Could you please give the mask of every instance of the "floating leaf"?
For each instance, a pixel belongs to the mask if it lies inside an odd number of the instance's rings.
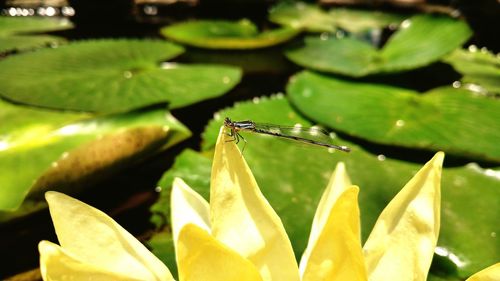
[[[455,50],[454,52],[444,58],[444,61],[452,65],[455,69],[463,75],[462,82],[465,83],[477,84],[490,92],[496,93],[500,93],[500,56],[492,54],[492,53],[485,50],[479,51],[471,47],[469,51],[460,49]]]
[[[157,232],[148,240],[148,244],[152,249],[153,253],[164,262],[171,271],[174,276],[177,275],[176,268],[175,253],[172,240],[172,235],[170,231],[170,192],[173,181],[175,177],[181,177],[188,185],[205,198],[209,198],[209,188],[211,168],[211,159],[208,158],[190,149],[186,149],[176,157],[175,162],[170,170],[163,175],[158,184],[161,189],[160,195],[156,203],[150,208],[152,215],[151,222],[155,224],[158,229],[162,229],[162,231]]]
[[[352,82],[305,71],[293,77],[287,89],[291,102],[308,117],[337,130],[377,143],[437,151],[442,150],[448,153],[475,159],[500,162],[500,147],[498,143],[500,136],[500,123],[496,121],[500,116],[500,100],[475,94],[464,89],[457,89],[450,87],[437,88],[421,95],[410,90],[381,85]]]
[[[189,136],[190,132],[163,108],[152,108],[116,115],[104,116],[92,118],[88,115],[32,109],[13,105],[2,102],[0,108],[0,182],[1,189],[0,200],[0,221],[30,212],[32,206],[43,200],[42,195],[47,188],[73,192],[87,185],[111,174],[136,161],[175,144]],[[18,209],[27,195],[29,199],[17,213],[9,213]]]
[[[221,95],[226,92],[239,82],[242,73],[237,68],[217,65],[185,65],[168,63],[160,65],[160,61],[174,57],[182,52],[182,47],[167,42],[156,40],[99,40],[97,41],[84,41],[70,44],[54,49],[46,49],[9,57],[0,62],[0,95],[18,102],[53,108],[101,112],[115,112],[128,110],[161,102],[170,102],[169,108],[182,107],[199,101]]]
[[[354,76],[362,76],[376,72],[379,67],[378,56],[377,50],[369,44],[363,41],[349,37],[338,39],[334,38],[323,40],[319,38],[311,37],[305,38],[305,48],[297,49],[286,52],[286,56],[291,60],[297,64],[317,70],[337,73]]]
[[[298,29],[304,29],[311,32],[332,32],[336,31],[336,23],[335,19],[317,5],[313,5],[302,2],[282,2],[270,9],[269,14],[269,21],[282,25]]]
[[[156,232],[147,242],[147,244],[155,256],[159,258],[164,264],[166,264],[174,278],[177,277],[177,272],[176,259],[173,239],[170,233],[160,232]]]
[[[1,35],[25,33],[46,32],[63,30],[74,27],[68,19],[64,18],[22,17],[10,17],[2,16],[0,19],[0,33]]]
[[[248,20],[244,19],[236,22],[219,20],[204,20],[184,22],[168,26],[161,29],[161,34],[168,38],[179,42],[185,44],[202,48],[217,49],[252,49],[273,46],[289,40],[293,37],[298,34],[298,31],[292,28],[282,28],[264,31],[259,33],[256,26]]]
[[[419,15],[403,22],[400,28],[388,41],[382,49],[378,50],[370,44],[351,37],[322,39],[310,37],[306,39],[304,47],[289,50],[285,53],[289,59],[302,66],[317,70],[358,77],[381,72],[387,73],[408,70],[427,65],[435,61],[464,43],[471,36],[471,31],[465,22],[442,16]]]
[[[56,43],[65,41],[63,38],[55,36],[43,35],[34,35],[31,33],[47,32],[68,29],[73,27],[70,21],[66,19],[45,18],[31,17],[0,17],[0,53],[15,49],[19,50],[23,50],[40,46],[51,43]]]
[[[170,222],[170,188],[175,177],[179,177],[188,183],[190,187],[200,194],[205,198],[209,198],[209,192],[207,188],[209,186],[211,169],[211,159],[203,156],[192,150],[186,149],[176,157],[175,162],[170,170],[169,170],[163,175],[158,184],[162,191],[158,200],[150,209],[152,214],[151,221],[159,228]]]
[[[366,238],[379,214],[385,206],[423,164],[407,162],[369,153],[358,146],[338,138],[335,143],[349,146],[353,150],[349,154],[341,152],[329,153],[325,149],[303,146],[271,137],[248,133],[242,133],[247,141],[243,155],[249,164],[263,193],[281,217],[294,246],[297,257],[301,254],[306,244],[313,215],[320,197],[335,166],[338,161],[344,161],[353,184],[360,185],[360,202],[363,238]],[[445,168],[443,172],[442,189],[442,223],[439,243],[441,254],[446,251],[449,255],[441,258],[455,267],[455,274],[465,277],[499,260],[498,241],[491,233],[498,233],[497,215],[500,211],[500,207],[497,202],[500,195],[498,174],[500,170],[483,169],[473,163],[463,167]],[[310,124],[293,111],[285,99],[262,99],[255,103],[241,103],[232,108],[219,112],[216,119],[209,124],[204,134],[204,148],[208,149],[213,146],[223,118],[227,116],[235,120],[250,120],[287,125],[300,123],[306,126]],[[202,182],[196,175],[205,176],[206,172],[196,174],[210,168],[199,168],[206,163],[195,162],[200,157],[195,157],[190,161],[184,160],[183,172],[191,169],[192,173],[186,181],[189,185],[194,178],[193,185],[200,189]],[[182,176],[178,171],[180,165],[168,173]],[[169,188],[162,191],[168,192]]]
[[[333,8],[328,11],[323,10],[317,5],[308,4],[303,2],[284,2],[272,7],[269,13],[269,20],[278,24],[298,29],[304,29],[311,32],[335,32],[338,26],[345,30],[355,33],[366,31],[372,29],[377,29],[394,24],[399,24],[405,16],[377,11],[370,11],[341,8]]]
[[[366,31],[372,29],[380,29],[392,25],[396,25],[402,22],[406,17],[403,15],[388,13],[380,11],[365,10],[361,10],[342,8],[334,8],[329,11],[330,16],[335,19],[336,25],[344,29],[354,33]]]

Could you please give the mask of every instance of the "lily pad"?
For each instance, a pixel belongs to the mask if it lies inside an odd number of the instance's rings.
[[[161,102],[169,102],[169,108],[177,108],[221,95],[230,90],[241,79],[241,72],[238,68],[219,65],[186,65],[171,63],[159,64],[164,60],[170,59],[183,52],[182,47],[167,42],[156,40],[98,40],[76,42],[54,49],[45,49],[34,52],[12,56],[0,61],[0,95],[17,102],[52,108],[110,113],[124,111]]]
[[[328,11],[324,10],[317,5],[309,4],[302,2],[283,2],[271,8],[269,14],[269,20],[274,23],[299,29],[303,29],[312,32],[335,32],[339,27],[350,32],[357,33],[374,29],[379,29],[389,25],[398,24],[405,19],[405,16],[377,11],[372,11],[341,8],[333,8]]]
[[[360,186],[360,201],[363,237],[365,240],[380,212],[391,199],[423,164],[407,162],[369,153],[356,144],[337,138],[336,143],[347,145],[353,150],[349,154],[341,152],[330,153],[324,149],[298,145],[267,136],[243,133],[247,141],[243,155],[249,164],[263,193],[281,217],[294,246],[297,258],[301,256],[308,239],[309,230],[317,203],[338,160],[345,162],[353,183]],[[442,258],[455,266],[455,275],[465,277],[497,261],[500,257],[498,250],[498,240],[490,233],[498,233],[497,214],[500,210],[496,200],[500,196],[499,177],[491,176],[500,170],[486,170],[472,164],[467,166],[444,169],[442,188],[442,207],[441,232],[439,246],[448,251],[450,255]],[[311,125],[292,109],[286,99],[280,97],[243,103],[217,113],[215,120],[211,121],[204,134],[204,147],[207,151],[213,147],[223,118],[227,116],[237,120],[249,119],[287,125],[300,123],[306,126]],[[174,176],[181,177],[208,200],[210,164],[204,156],[188,151],[181,154],[171,170],[167,172],[163,179],[160,197],[165,204],[161,207],[156,205],[155,210],[162,212],[165,218],[169,218],[169,197],[171,181]],[[155,247],[165,247],[156,243]]]
[[[317,5],[308,4],[303,2],[282,2],[271,8],[269,12],[269,20],[274,23],[298,29],[303,29],[312,32],[335,32],[337,29],[335,19]]]
[[[190,149],[186,149],[177,156],[171,169],[164,174],[158,183],[158,185],[161,189],[160,195],[157,201],[150,209],[152,214],[151,221],[160,231],[156,232],[147,242],[154,254],[164,262],[171,271],[174,276],[177,276],[175,254],[170,227],[170,192],[172,183],[175,177],[179,177],[190,183],[190,186],[205,198],[209,198],[209,188],[211,168],[211,164],[212,160]]]
[[[351,135],[377,143],[436,151],[442,150],[448,153],[477,160],[484,160],[500,163],[500,148],[497,143],[500,138],[500,123],[496,121],[500,118],[500,100],[476,94],[465,89],[457,89],[450,87],[437,88],[423,94],[410,90],[382,85],[352,82],[305,71],[292,78],[287,91],[294,106],[308,117],[320,123]]]
[[[0,17],[0,53],[12,50],[24,50],[41,46],[46,44],[63,42],[66,40],[60,37],[47,35],[34,35],[33,33],[47,32],[68,29],[72,28],[73,26],[69,20],[65,19],[46,18],[28,17],[18,18],[20,17]]]
[[[468,50],[458,49],[443,59],[446,62],[452,65],[456,71],[460,72],[463,76],[461,81],[464,83],[476,84],[483,88],[488,92],[493,93],[500,93],[500,56],[491,53],[486,50],[476,50],[478,49],[473,47]]]
[[[170,223],[170,210],[164,206],[170,206],[170,188],[175,177],[180,177],[185,181],[190,183],[190,187],[200,194],[205,198],[209,198],[209,192],[208,187],[210,182],[211,166],[211,159],[204,156],[190,149],[186,149],[176,157],[175,162],[170,170],[166,171],[158,183],[158,186],[161,187],[161,195],[158,200],[150,209],[152,214],[151,221],[153,223],[159,228],[160,228]]]
[[[160,31],[163,36],[178,42],[192,46],[203,48],[216,49],[251,49],[267,47],[279,44],[289,40],[299,33],[294,28],[282,28],[264,31],[260,33],[255,25],[248,20],[244,19],[236,22],[231,21],[215,20],[203,20],[184,22],[164,27]]]
[[[48,189],[61,190],[73,194],[80,189],[113,173],[136,161],[173,145],[188,137],[191,133],[163,108],[152,108],[114,115],[94,117],[88,115],[27,108],[0,102],[0,110],[0,183],[2,187],[0,197],[0,222],[31,212],[33,207],[39,202],[44,202],[42,194]]]
[[[353,151],[348,154],[341,152],[329,153],[325,150],[299,146],[270,137],[246,133],[247,144],[243,154],[254,174],[261,189],[282,218],[295,246],[304,245],[314,210],[328,179],[337,161],[345,162],[353,183],[360,186],[360,202],[363,226],[363,238],[367,236],[380,211],[421,166],[424,163],[412,163],[372,154],[367,152],[357,145],[338,138],[335,143],[349,146]],[[500,193],[498,188],[499,178],[494,176],[500,169],[483,169],[473,163],[468,166],[444,169],[442,191],[443,201],[442,206],[443,214],[440,239],[440,246],[451,251],[470,263],[457,269],[463,277],[496,262],[500,255],[493,249],[498,246],[498,241],[490,235],[499,230],[495,220],[500,207],[495,203]],[[278,98],[261,100],[257,103],[240,103],[233,108],[217,113],[218,118],[209,124],[204,135],[204,147],[209,148],[213,142],[225,116],[231,117],[235,120],[249,119],[261,122],[265,121],[278,124],[291,125],[298,123],[308,126],[310,124],[293,111],[286,100]],[[476,210],[476,205],[491,204],[493,209]]]
[[[357,33],[373,29],[380,29],[388,26],[399,25],[406,17],[405,15],[369,10],[362,10],[342,8],[334,8],[329,11],[329,15],[335,19],[337,26],[354,33]]]
[[[397,32],[393,34],[383,48],[379,50],[368,43],[351,37],[337,38],[333,37],[329,38],[310,37],[305,39],[305,46],[289,50],[285,53],[289,59],[302,66],[316,70],[358,77],[376,73],[388,73],[408,70],[424,66],[438,60],[445,55],[461,45],[470,37],[471,31],[465,22],[442,16],[419,15],[404,21]]]
[[[147,244],[155,256],[160,259],[163,263],[167,265],[168,268],[173,276],[177,280],[178,274],[177,270],[175,252],[173,240],[172,235],[169,233],[162,232],[158,232],[148,239]]]

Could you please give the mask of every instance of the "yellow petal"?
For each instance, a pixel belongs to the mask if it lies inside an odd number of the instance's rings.
[[[186,224],[179,233],[177,256],[180,281],[231,281],[235,280],[242,281],[257,281],[262,280],[256,267],[249,261],[242,257],[237,253],[218,241],[204,230],[192,224]]]
[[[108,271],[104,268],[94,265],[83,263],[65,251],[64,249],[57,245],[48,241],[42,241],[39,243],[40,261],[40,268],[42,277],[44,281],[63,280],[85,281],[89,280],[102,281],[116,280],[139,281],[142,280],[134,278],[119,273]]]
[[[359,215],[359,210],[357,200],[359,188],[355,186],[351,186],[344,191],[339,197],[328,216],[323,228],[310,252],[307,262],[304,263],[304,269],[302,277],[302,281],[319,281],[323,280],[334,281],[342,281],[346,280],[359,281],[367,280],[367,276],[361,247]]]
[[[337,165],[335,170],[331,177],[318,205],[313,221],[308,243],[300,262],[300,269],[301,275],[303,275],[304,269],[312,249],[314,248],[319,235],[323,230],[332,210],[332,209],[340,195],[351,185],[351,182],[346,171],[344,163],[340,162]],[[357,218],[358,222],[359,218]]]
[[[237,146],[229,138],[222,127],[216,145],[211,180],[210,211],[212,233],[217,239],[249,260],[258,268],[264,280],[292,281],[299,280],[298,268],[290,242],[280,219],[260,191],[250,170]]]
[[[415,281],[426,280],[439,233],[440,223],[440,186],[442,165],[444,157],[444,152],[438,152],[405,186],[393,199],[382,212],[375,225],[364,247],[365,257],[369,279],[373,281],[384,280],[410,280]]]
[[[116,272],[133,278],[145,280],[174,280],[167,267],[133,236],[124,229],[111,218],[104,213],[78,200],[57,192],[49,192],[45,194],[58,239],[62,248],[76,258],[82,263],[106,269],[111,272]]]
[[[496,281],[500,280],[500,263],[497,263],[489,267],[478,272],[467,279],[466,281]]]
[[[172,232],[174,244],[177,242],[178,232],[182,229],[184,225],[191,223],[200,227],[210,233],[209,218],[209,204],[204,198],[191,188],[180,178],[175,178],[173,184],[171,194],[171,216]]]

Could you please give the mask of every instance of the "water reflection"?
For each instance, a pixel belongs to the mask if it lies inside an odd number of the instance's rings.
[[[410,27],[411,24],[411,20],[409,19],[407,19],[403,21],[400,26],[401,29],[405,29],[409,27]]]
[[[488,168],[483,168],[476,163],[471,163],[467,165],[467,167],[486,176],[496,178],[494,179],[500,180],[500,170],[495,170]]]
[[[400,119],[401,120],[397,120],[396,122],[396,126],[399,127],[403,127],[405,125],[405,121]]]
[[[455,264],[457,268],[459,268],[463,267],[468,264],[466,261],[462,260],[455,254],[448,250],[447,248],[443,247],[437,246],[435,250],[435,254],[440,256],[446,258],[454,264]]]
[[[153,5],[145,5],[143,8],[144,14],[149,15],[157,15],[158,13],[158,7]]]
[[[467,90],[477,95],[487,96],[491,95],[489,91],[485,88],[477,84],[471,83],[463,83],[459,81],[455,81],[452,83],[452,87],[456,89],[462,88]]]
[[[131,71],[125,71],[123,74],[126,79],[128,79],[132,78],[133,75]]]
[[[173,69],[178,67],[177,63],[168,62],[164,62],[161,64],[161,68],[166,69]]]
[[[1,12],[1,14],[13,17],[25,17],[32,16],[53,17],[57,16],[68,17],[72,17],[75,15],[75,11],[73,7],[68,6],[58,7],[53,6],[31,7],[15,7],[11,6],[11,7],[4,8]]]
[[[223,83],[225,84],[229,84],[231,81],[230,77],[224,76],[223,79]]]

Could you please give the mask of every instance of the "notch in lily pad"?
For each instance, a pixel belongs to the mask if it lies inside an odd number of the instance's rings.
[[[463,75],[460,83],[454,85],[460,86],[479,93],[500,94],[500,55],[496,55],[484,48],[480,49],[473,45],[470,45],[468,50],[458,49],[453,52],[444,58],[443,61],[452,65],[454,69]]]
[[[294,37],[300,32],[296,29],[287,27],[268,30],[260,32],[255,24],[245,18],[238,21],[216,20],[200,20],[183,22],[164,27],[161,29],[160,33],[167,38],[187,45],[201,48],[214,49],[236,49],[234,50],[255,49],[273,46],[287,41]]]
[[[336,31],[340,28],[349,32],[356,33],[364,32],[370,30],[383,28],[387,26],[396,25],[403,21],[407,17],[403,15],[379,11],[342,8],[332,8],[328,10],[322,9],[320,6],[303,2],[282,2],[271,8],[269,12],[269,21],[282,25],[311,32],[327,32],[331,33]]]
[[[378,49],[369,43],[353,37],[336,38],[314,37],[306,38],[304,46],[288,50],[285,55],[292,61],[301,66],[315,70],[349,76],[358,77],[379,73],[391,73],[409,70],[425,66],[434,62],[463,44],[473,33],[464,21],[445,16],[431,15],[418,15],[402,22],[398,30],[393,34],[382,48]]]

